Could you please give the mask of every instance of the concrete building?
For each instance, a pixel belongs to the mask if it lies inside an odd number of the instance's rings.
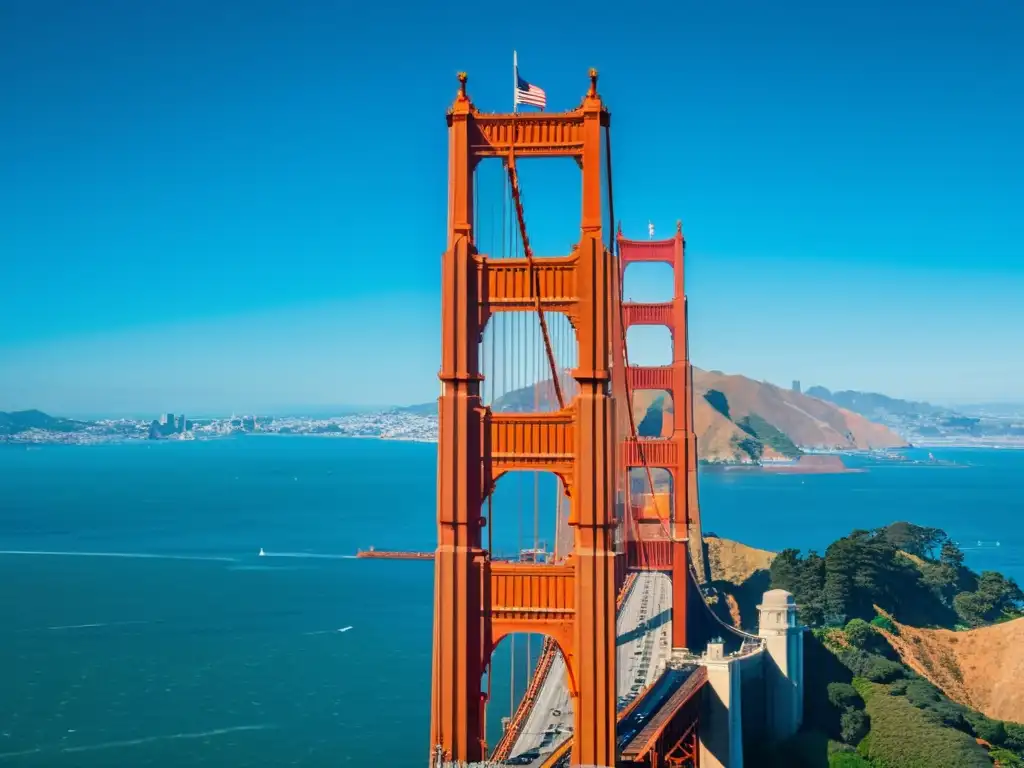
[[[701,723],[700,742],[702,768],[743,768],[745,745],[778,742],[792,736],[803,722],[803,628],[797,624],[796,606],[793,596],[782,589],[765,592],[759,607],[759,623],[757,639],[751,637],[738,652],[727,655],[722,641],[711,641],[701,661],[708,671],[708,691]]]
[[[796,733],[802,723],[803,713],[803,660],[804,656],[803,641],[804,628],[797,624],[797,608],[793,595],[783,590],[777,589],[765,592],[759,610],[759,636],[765,640],[765,649],[770,659],[765,668],[767,727],[773,740],[782,740]]]
[[[801,382],[798,380],[794,380],[792,386],[792,390],[799,395],[802,391],[801,386]]]

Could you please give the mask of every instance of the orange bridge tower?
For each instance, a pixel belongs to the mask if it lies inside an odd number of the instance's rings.
[[[565,113],[495,114],[478,112],[466,92],[466,74],[460,74],[460,89],[447,117],[449,140],[448,240],[442,267],[442,391],[439,401],[438,486],[431,718],[431,760],[480,762],[485,757],[483,680],[499,639],[513,633],[542,633],[556,642],[565,659],[574,710],[573,766],[614,766],[616,762],[616,583],[615,530],[616,442],[615,399],[612,393],[612,335],[618,328],[614,295],[618,268],[605,242],[602,172],[602,134],[609,128],[610,116],[597,92],[597,72],[591,69],[589,90],[578,108]],[[484,542],[485,509],[499,476],[515,469],[555,473],[568,499],[574,551],[561,562],[499,562]],[[479,347],[486,324],[499,312],[537,311],[560,407],[552,413],[495,412],[482,403]],[[526,236],[515,163],[517,157],[574,157],[582,173],[581,234],[569,255],[534,258]],[[498,158],[507,167],[525,254],[523,258],[492,259],[478,251],[474,227],[474,168],[485,158]],[[578,365],[570,372],[575,396],[565,403],[543,318],[549,312],[563,313],[576,332]]]
[[[673,589],[672,610],[672,643],[675,648],[689,647],[693,616],[690,609],[701,607],[702,600],[690,576],[691,558],[702,572],[705,566],[698,497],[698,464],[693,405],[693,382],[688,343],[688,306],[685,288],[685,242],[680,221],[672,238],[661,240],[631,240],[623,237],[620,229],[617,237],[621,283],[629,265],[635,263],[664,263],[673,267],[674,287],[672,301],[657,303],[622,302],[623,334],[632,326],[649,325],[668,327],[672,337],[672,363],[666,366],[646,366],[626,365],[627,389],[631,396],[639,390],[661,390],[671,396],[673,407],[672,430],[668,436],[627,438],[624,443],[624,462],[627,471],[641,469],[647,471],[648,503],[630,506],[633,513],[639,512],[637,555],[631,565],[671,569]],[[667,470],[671,483],[670,493],[659,493],[650,477],[650,468]],[[658,531],[659,527],[666,530],[670,544],[668,551],[645,540],[645,534]]]

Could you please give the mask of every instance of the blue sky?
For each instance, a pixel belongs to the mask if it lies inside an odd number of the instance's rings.
[[[965,401],[1024,399],[1024,142],[1024,59],[1019,52],[1024,6],[1014,0],[973,3],[670,2],[631,6],[519,3],[511,13],[490,5],[235,1],[8,0],[0,13],[0,281],[0,410],[36,407],[58,413],[260,410],[306,405],[417,402],[437,396],[440,261],[445,236],[446,136],[443,113],[455,94],[457,70],[469,71],[471,95],[482,110],[509,110],[512,49],[518,48],[521,74],[547,90],[550,109],[575,107],[585,90],[587,67],[600,68],[600,90],[612,110],[616,213],[629,234],[643,238],[649,218],[666,235],[681,217],[687,230],[693,359],[699,365],[776,381],[876,390],[899,396]],[[522,169],[528,226],[538,253],[562,254],[578,234],[578,183],[572,164]],[[666,274],[652,268],[627,275],[626,291],[636,299],[662,298]],[[634,359],[658,363],[664,342],[654,333],[629,337]],[[493,175],[481,187],[481,217],[496,222],[502,195]]]

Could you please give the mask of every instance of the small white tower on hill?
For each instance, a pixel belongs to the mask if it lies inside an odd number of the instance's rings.
[[[758,635],[765,640],[765,648],[771,661],[765,669],[767,728],[773,740],[782,740],[796,733],[802,723],[803,713],[803,628],[797,623],[797,608],[793,595],[780,588],[763,593],[762,603],[758,606],[759,616]]]

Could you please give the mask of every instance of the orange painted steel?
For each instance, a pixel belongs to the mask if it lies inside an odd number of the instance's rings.
[[[627,379],[630,396],[638,389],[664,390],[671,394],[674,412],[672,433],[668,438],[626,440],[622,450],[622,460],[627,468],[642,468],[647,471],[651,495],[657,500],[650,474],[650,468],[664,468],[672,477],[672,517],[668,532],[671,545],[673,596],[672,646],[679,648],[688,647],[688,600],[691,587],[689,542],[692,536],[697,546],[701,546],[701,529],[697,490],[697,451],[693,412],[692,366],[689,359],[687,313],[687,301],[684,278],[685,242],[680,223],[673,238],[656,241],[628,240],[618,233],[620,281],[629,265],[635,263],[666,263],[672,266],[674,277],[674,294],[671,302],[655,303],[622,302],[624,333],[633,325],[664,325],[672,332],[672,365],[657,367],[627,367]],[[632,561],[657,555],[641,545]]]
[[[616,601],[616,609],[619,610],[629,596],[635,584],[638,575],[634,572],[630,572],[625,575],[622,586],[618,594]]]
[[[685,729],[680,737],[665,752],[662,763],[667,768],[700,768],[699,720],[694,720]]]
[[[566,661],[575,717],[573,765],[615,766],[615,624],[614,401],[610,391],[614,260],[603,242],[601,131],[611,118],[597,93],[597,73],[592,70],[589,90],[578,109],[558,114],[501,115],[480,113],[467,95],[465,74],[460,74],[460,90],[447,116],[449,139],[448,242],[442,261],[442,349],[438,455],[438,543],[435,559],[435,604],[432,667],[431,749],[438,745],[444,760],[473,762],[484,759],[484,705],[481,683],[499,638],[511,632],[544,632],[556,642]],[[513,259],[492,259],[478,252],[473,229],[473,170],[481,158],[508,158],[517,157],[574,157],[582,172],[581,239],[566,258]],[[579,351],[574,400],[554,414],[496,414],[482,404],[479,341],[493,312],[537,308],[564,312],[575,328]],[[501,474],[512,470],[551,471],[561,478],[569,502],[574,550],[562,564],[496,563],[483,544],[483,505]]]
[[[686,739],[686,735],[696,736],[702,695],[708,680],[707,668],[699,665],[690,676],[622,751],[622,760],[625,765],[641,764],[657,768],[667,765],[663,758],[679,746],[679,742]]]

